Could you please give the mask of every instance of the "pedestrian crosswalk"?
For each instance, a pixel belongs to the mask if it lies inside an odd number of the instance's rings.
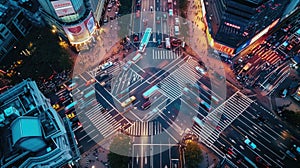
[[[180,54],[179,49],[178,51],[166,50],[153,50],[153,57],[151,58],[158,60],[163,59],[167,60],[168,59],[176,59],[178,58]]]
[[[120,63],[116,62],[113,66],[109,68],[104,71],[101,70],[100,67],[97,67],[89,71],[87,71],[90,76],[94,77],[100,75],[104,73],[116,75],[120,73],[121,69],[121,67]]]
[[[224,130],[242,113],[253,103],[253,100],[252,100],[240,92],[239,91],[234,94],[221,105],[215,109],[215,110],[210,113],[202,120],[203,124],[204,125],[200,126],[196,124],[193,125],[192,129],[195,134],[198,135],[200,141],[204,142],[210,146],[218,139],[220,133]]]
[[[92,108],[85,113],[87,117],[90,121],[93,126],[101,133],[104,138],[108,137],[117,131],[120,127],[121,126],[120,123],[115,120],[108,111],[105,110],[101,104],[98,104]]]
[[[169,98],[173,100],[179,98],[177,97],[181,96],[183,88],[185,87],[187,83],[194,83],[199,79],[200,75],[193,70],[195,69],[190,67],[193,66],[187,63],[184,63],[181,67],[177,69],[167,77],[162,80],[159,85],[160,85],[161,92],[164,92],[164,95],[168,95]]]
[[[129,127],[125,130],[129,135],[136,136],[150,136],[160,134],[162,130],[162,126],[161,126],[160,122],[155,121],[151,121],[147,122],[136,121]]]

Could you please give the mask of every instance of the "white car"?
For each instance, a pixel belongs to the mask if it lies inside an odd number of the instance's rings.
[[[175,25],[179,25],[180,21],[179,23],[179,18],[175,18]]]
[[[101,66],[101,70],[104,70],[114,65],[113,64],[110,60],[109,62],[105,63],[102,65]]]
[[[123,67],[123,70],[126,71],[129,69],[132,64],[132,61],[128,61]]]
[[[204,69],[199,67],[200,66],[197,66],[195,67],[196,71],[197,71],[203,75],[205,75],[207,73]]]
[[[173,9],[169,9],[169,16],[173,16]]]

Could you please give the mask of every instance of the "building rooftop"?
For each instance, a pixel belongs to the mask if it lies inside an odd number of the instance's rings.
[[[236,48],[243,44],[273,23],[279,18],[280,18],[284,10],[288,4],[288,1],[272,0],[274,1],[268,0],[226,0],[226,7],[222,8],[218,6],[212,4],[206,5],[207,16],[208,24],[211,29],[212,35],[216,41],[226,45],[230,47]]]
[[[26,80],[21,83],[11,88],[2,94],[0,96],[0,155],[2,162],[0,162],[0,168],[11,167],[29,167],[40,166],[59,167],[71,161],[75,158],[79,159],[79,152],[74,143],[73,136],[68,137],[72,132],[71,128],[68,122],[64,122],[57,113],[51,106],[49,102],[39,90],[35,82],[28,80]]]

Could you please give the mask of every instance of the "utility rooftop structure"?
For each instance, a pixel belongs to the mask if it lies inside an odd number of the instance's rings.
[[[55,110],[51,107],[50,103],[39,90],[35,82],[29,80],[25,80],[0,95],[0,155],[1,159],[0,164],[0,168],[13,167],[23,168],[32,167],[60,167],[79,159],[80,154],[74,139],[74,135],[72,131],[68,120],[62,120]]]

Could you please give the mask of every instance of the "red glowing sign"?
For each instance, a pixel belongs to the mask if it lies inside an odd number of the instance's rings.
[[[235,29],[240,29],[240,26],[238,26],[234,24],[226,22],[224,22],[224,24],[230,27],[237,28]]]
[[[214,48],[222,52],[227,54],[228,55],[232,56],[234,51],[234,49],[221,44],[216,42],[214,42]]]

